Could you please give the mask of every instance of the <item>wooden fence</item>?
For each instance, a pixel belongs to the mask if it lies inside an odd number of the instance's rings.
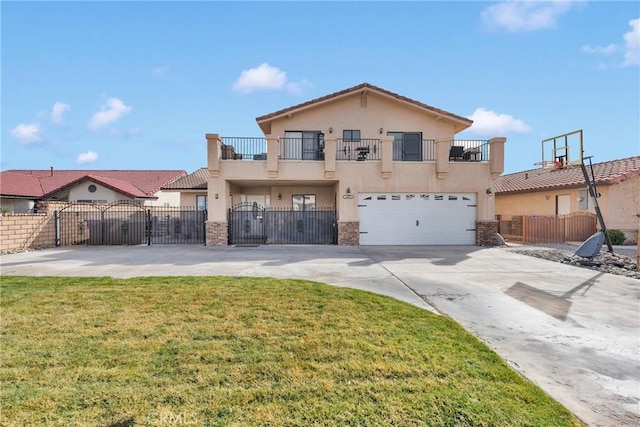
[[[524,216],[516,215],[509,218],[497,215],[498,225],[498,231],[506,241],[510,241],[524,243],[560,243],[570,241],[583,241],[593,234],[597,231],[597,218],[595,214],[584,212],[577,212],[565,215],[533,216]]]

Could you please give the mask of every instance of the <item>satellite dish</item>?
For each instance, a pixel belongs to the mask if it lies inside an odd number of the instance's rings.
[[[605,240],[605,235],[602,231],[596,233],[591,236],[576,250],[575,255],[585,258],[591,259],[598,255]]]

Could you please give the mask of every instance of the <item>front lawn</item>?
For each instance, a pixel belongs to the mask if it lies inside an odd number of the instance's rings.
[[[260,278],[198,277],[115,279],[105,278],[1,277],[1,310],[0,425],[90,425],[115,426],[144,425],[319,425],[484,426],[508,425],[553,426],[580,425],[579,421],[542,391],[516,374],[492,351],[450,319],[383,296],[306,281]]]

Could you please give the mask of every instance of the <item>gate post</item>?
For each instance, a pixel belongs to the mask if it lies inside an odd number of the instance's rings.
[[[152,228],[152,224],[151,211],[149,208],[146,213],[147,215],[146,227],[147,241],[147,245],[150,246],[151,244]]]
[[[101,244],[105,246],[106,223],[105,225],[105,211],[102,209],[100,209],[100,218],[101,228],[100,226],[101,232]]]
[[[54,242],[56,247],[60,246],[61,242],[60,231],[60,214],[59,210],[55,210],[54,213],[54,227],[55,231]]]
[[[206,223],[208,219],[208,214],[206,209],[201,212],[203,212],[202,217],[202,222],[203,240],[203,245],[206,246]]]

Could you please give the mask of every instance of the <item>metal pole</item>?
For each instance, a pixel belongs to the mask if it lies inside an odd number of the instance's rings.
[[[600,223],[601,229],[604,234],[606,244],[610,253],[614,253],[612,245],[611,240],[607,232],[606,226],[597,200],[599,196],[595,183],[594,176],[593,167],[591,161],[591,157],[586,157],[589,159],[591,171],[591,179],[589,175],[583,160],[581,163],[581,167],[585,181],[588,187],[591,196],[593,200],[594,206],[599,223]]]
[[[54,242],[56,247],[61,245],[60,228],[60,214],[59,210],[55,210],[57,211],[54,211],[55,231]]]
[[[149,246],[151,245],[152,225],[151,211],[149,208],[147,211],[147,226],[146,224],[147,232],[147,245]]]

